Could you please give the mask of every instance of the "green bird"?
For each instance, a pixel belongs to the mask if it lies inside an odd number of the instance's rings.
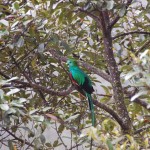
[[[92,120],[92,126],[95,126],[95,117],[94,108],[93,101],[91,95],[94,90],[92,84],[91,80],[90,79],[86,73],[82,70],[79,67],[76,60],[72,59],[68,59],[67,62],[68,67],[69,65],[69,73],[70,71],[69,75],[72,82],[77,88],[80,93],[88,98],[89,106],[91,112]]]

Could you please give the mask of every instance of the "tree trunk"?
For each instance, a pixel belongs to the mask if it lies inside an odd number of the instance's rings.
[[[100,13],[99,19],[100,18],[98,23],[99,27],[102,31],[103,35],[104,49],[104,54],[105,60],[108,66],[108,68],[111,78],[111,82],[113,90],[113,93],[116,105],[116,108],[119,115],[122,120],[122,126],[121,124],[122,130],[126,133],[130,133],[131,129],[132,129],[132,125],[129,117],[127,109],[124,102],[124,95],[122,87],[120,80],[120,76],[116,62],[114,56],[112,48],[112,43],[111,30],[109,27],[109,16],[107,12],[105,11],[101,12]]]

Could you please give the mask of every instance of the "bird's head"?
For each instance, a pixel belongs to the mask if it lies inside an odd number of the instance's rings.
[[[70,67],[77,66],[78,65],[76,60],[74,59],[68,59],[67,61],[67,65]]]

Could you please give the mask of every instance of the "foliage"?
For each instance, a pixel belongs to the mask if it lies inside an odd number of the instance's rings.
[[[6,0],[1,2],[0,7],[1,11],[0,16],[0,122],[1,133],[0,140],[2,149],[5,146],[15,150],[18,146],[18,149],[54,149],[57,147],[64,149],[73,149],[90,147],[90,139],[93,138],[93,149],[107,149],[111,150],[140,149],[150,149],[148,136],[150,116],[149,117],[150,103],[149,91],[150,61],[150,52],[149,48],[150,44],[150,30],[149,26],[150,12],[150,2],[146,0],[140,1],[135,1],[129,0],[125,1],[105,0],[62,0],[58,1],[54,0],[49,1],[45,0],[24,1],[22,0],[15,1],[11,0]],[[80,98],[74,87],[69,87],[70,83],[68,75],[68,69],[65,62],[68,57],[75,57],[86,72],[91,73],[90,76],[96,89],[93,96],[95,107],[97,126],[91,128],[91,121],[88,107],[87,100]],[[117,72],[113,66],[109,66],[109,60],[106,60],[105,54],[106,46],[104,41],[105,37],[101,22],[107,22],[109,19],[110,25],[106,29],[110,29],[111,35],[108,35],[112,41],[112,46],[107,43],[112,49],[116,64],[121,76],[118,79],[122,86],[121,92],[124,93],[124,99],[119,99],[125,102],[125,107],[130,117],[133,127],[128,134],[124,134],[123,118],[121,117],[116,99],[115,89],[111,80],[113,77],[111,70],[112,67]],[[52,132],[51,129],[55,130],[54,140],[50,140],[46,135],[47,131]],[[101,13],[107,13],[109,18],[101,18]],[[120,88],[120,84],[116,87]]]

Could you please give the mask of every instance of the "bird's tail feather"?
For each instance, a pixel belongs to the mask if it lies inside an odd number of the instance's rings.
[[[91,95],[91,94],[86,93],[87,97],[88,97],[89,107],[91,112],[92,120],[92,126],[95,126],[95,117],[94,108],[93,101]]]

